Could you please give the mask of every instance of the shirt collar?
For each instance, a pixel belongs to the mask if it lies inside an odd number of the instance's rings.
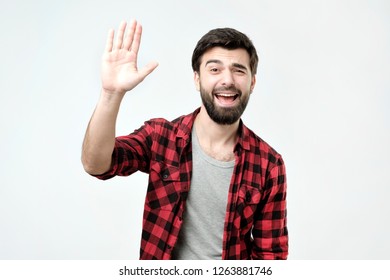
[[[244,124],[241,118],[240,121],[238,131],[238,136],[237,142],[236,144],[235,149],[236,151],[239,144],[244,150],[250,150],[250,138],[249,140],[250,131]]]
[[[181,138],[186,141],[189,141],[192,129],[195,119],[197,115],[200,111],[200,107],[199,107],[192,113],[183,117],[179,126],[177,130],[176,137]],[[238,131],[238,137],[237,142],[235,148],[236,151],[239,145],[240,146],[244,149],[247,150],[251,149],[250,148],[250,139],[249,141],[250,130],[246,127],[241,119],[240,120]]]
[[[183,117],[179,125],[177,130],[176,137],[184,139],[185,141],[189,140],[194,122],[197,115],[200,111],[200,107],[199,107],[192,113]]]

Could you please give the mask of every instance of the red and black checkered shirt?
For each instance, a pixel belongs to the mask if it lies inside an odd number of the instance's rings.
[[[146,122],[141,128],[126,136],[117,137],[112,157],[112,166],[109,171],[96,177],[103,179],[108,179],[116,175],[127,176],[137,171],[141,171],[149,174],[149,180],[144,209],[143,224],[140,254],[140,259],[170,259],[172,250],[177,240],[182,223],[182,219],[186,200],[191,183],[192,161],[191,129],[199,109],[193,113],[170,122],[164,119],[153,119]],[[234,149],[235,155],[235,165],[228,196],[227,213],[224,228],[222,254],[222,259],[286,259],[288,254],[288,235],[286,223],[286,180],[284,163],[281,156],[265,142],[245,126],[241,120],[239,128],[239,137]]]

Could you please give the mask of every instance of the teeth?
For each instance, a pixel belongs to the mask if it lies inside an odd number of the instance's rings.
[[[216,94],[219,96],[228,97],[233,97],[237,95],[235,94]]]

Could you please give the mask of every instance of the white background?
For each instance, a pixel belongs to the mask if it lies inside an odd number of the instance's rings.
[[[202,35],[216,27],[233,27],[247,34],[256,45],[260,58],[257,84],[243,119],[247,125],[284,156],[288,178],[288,223],[290,235],[290,259],[389,259],[390,245],[389,194],[390,144],[390,2],[385,0],[331,1],[288,0],[192,1],[111,0],[99,1],[0,0],[0,23],[0,259],[138,259],[143,205],[148,176],[140,173],[124,178],[116,178],[103,182],[91,177],[84,172],[80,161],[81,145],[86,127],[97,101],[100,89],[100,61],[108,29],[117,27],[120,21],[136,18],[143,24],[144,33],[139,60],[140,67],[153,59],[161,64],[145,81],[124,99],[118,120],[117,135],[130,133],[148,119],[155,117],[173,118],[191,112],[200,105],[200,99],[194,87],[190,60],[194,46]]]

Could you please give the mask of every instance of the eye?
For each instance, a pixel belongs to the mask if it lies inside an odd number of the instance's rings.
[[[220,70],[218,68],[210,68],[210,72],[216,73]]]
[[[233,71],[237,72],[235,73],[244,74],[246,73],[243,69],[237,68]]]

